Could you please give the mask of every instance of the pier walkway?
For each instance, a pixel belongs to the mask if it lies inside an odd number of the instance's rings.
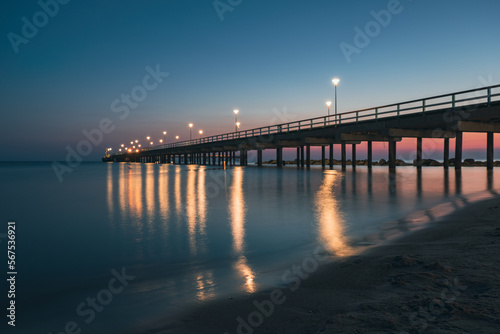
[[[311,147],[320,145],[322,154],[322,166],[326,163],[326,150],[328,146],[329,164],[333,168],[333,153],[335,145],[340,145],[342,169],[346,169],[347,162],[346,155],[347,147],[351,145],[352,155],[352,167],[356,168],[356,146],[362,142],[367,142],[367,167],[372,168],[372,142],[388,142],[388,164],[390,170],[394,170],[396,166],[397,143],[404,138],[417,138],[417,169],[422,167],[422,138],[438,138],[444,140],[443,163],[445,169],[450,167],[450,138],[455,138],[454,168],[461,169],[462,162],[463,132],[483,132],[487,134],[486,147],[487,169],[494,169],[494,133],[500,132],[500,85],[487,87],[353,111],[335,115],[318,117],[217,135],[196,139],[171,143],[140,149],[140,151],[109,154],[103,157],[103,161],[125,162],[147,162],[201,164],[211,165],[234,164],[239,160],[239,164],[245,166],[248,162],[248,151],[257,150],[257,165],[262,167],[262,151],[268,149],[276,150],[276,165],[280,168],[283,164],[283,148],[297,148],[297,165],[309,167],[311,163]]]

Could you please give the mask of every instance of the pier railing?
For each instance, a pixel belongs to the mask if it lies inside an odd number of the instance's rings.
[[[170,143],[141,149],[140,151],[158,150],[163,149],[189,146],[217,142],[268,135],[292,133],[298,131],[329,127],[336,127],[349,124],[392,117],[399,117],[405,115],[425,114],[435,110],[452,109],[466,106],[483,105],[489,106],[493,102],[500,101],[500,85],[492,86],[430,97],[398,103],[363,109],[342,113],[337,115],[323,116],[274,125],[216,135],[195,139]],[[115,154],[126,154],[128,152]]]

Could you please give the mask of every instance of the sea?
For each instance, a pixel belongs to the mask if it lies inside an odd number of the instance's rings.
[[[1,202],[0,247],[4,262],[2,277],[14,278],[14,284],[2,278],[2,333],[107,333],[146,332],[150,325],[162,319],[175,320],[186,312],[217,299],[229,298],[287,284],[284,275],[291,266],[303,264],[318,254],[330,262],[354,255],[368,248],[393,241],[400,236],[440,221],[445,216],[475,201],[496,196],[500,189],[500,168],[490,172],[483,167],[464,167],[461,172],[440,167],[425,167],[420,171],[411,166],[399,167],[392,175],[386,167],[376,166],[371,170],[362,166],[342,172],[337,165],[334,169],[263,166],[231,167],[187,165],[85,162],[77,167],[60,182],[54,172],[50,162],[1,162],[0,166]],[[15,300],[15,327],[8,325],[9,305]],[[7,256],[14,255],[15,267],[9,269]],[[8,253],[9,240],[15,240],[14,252]],[[8,224],[15,226],[15,233],[9,232]],[[13,286],[15,296],[7,297]],[[308,270],[317,270],[313,263]]]

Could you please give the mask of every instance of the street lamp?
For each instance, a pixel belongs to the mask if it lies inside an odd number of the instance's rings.
[[[135,140],[135,143],[138,143],[138,140]]]
[[[139,144],[138,146],[140,149],[141,145],[141,144]]]
[[[238,123],[237,118],[237,114],[240,112],[238,111],[240,110],[237,109],[233,110],[233,111],[235,115],[235,131],[236,133],[238,128],[237,123]]]
[[[162,143],[163,143],[163,139],[160,139],[159,142]]]
[[[178,140],[179,138],[178,134],[177,136],[176,134],[175,139]]]
[[[148,136],[145,138],[149,141],[150,140],[150,136]]]
[[[153,145],[153,141],[151,141],[150,143],[151,147]]]
[[[124,146],[124,144],[121,144],[122,149]]]
[[[199,130],[199,132],[200,138],[202,136],[203,132],[203,130]]]
[[[190,129],[190,142],[192,139],[192,131],[193,123],[189,123],[188,125]]]
[[[240,122],[236,122],[236,128],[238,132],[241,123]]]
[[[165,141],[165,136],[167,133],[167,131],[163,131],[163,141]]]
[[[327,101],[326,104],[328,108],[328,116],[330,116],[330,108],[332,104],[332,102],[331,101]]]
[[[130,143],[132,146],[134,142],[132,141]]]
[[[332,81],[333,85],[334,83],[335,89],[335,119],[337,119],[337,86],[340,81],[340,79],[336,78],[335,77]]]

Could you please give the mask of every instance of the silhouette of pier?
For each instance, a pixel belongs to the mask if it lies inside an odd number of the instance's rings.
[[[390,170],[395,170],[397,163],[397,143],[404,138],[417,138],[416,167],[422,169],[423,138],[443,139],[444,143],[443,158],[443,165],[447,170],[450,165],[450,139],[455,137],[454,167],[459,170],[462,166],[463,132],[482,132],[487,134],[486,145],[487,169],[491,170],[494,166],[494,133],[500,132],[500,85],[486,87],[420,99],[348,112],[335,115],[311,118],[280,124],[233,132],[196,139],[165,144],[141,149],[135,152],[128,152],[109,154],[103,157],[103,161],[123,162],[201,164],[206,165],[235,165],[237,161],[242,166],[248,165],[248,151],[257,151],[257,165],[262,166],[262,151],[268,149],[276,150],[276,166],[283,167],[283,148],[296,148],[297,152],[296,166],[311,167],[311,147],[320,146],[322,155],[322,166],[326,164],[326,147],[329,154],[329,166],[333,169],[333,154],[335,145],[340,145],[342,170],[347,166],[346,149],[350,145],[352,152],[352,168],[356,168],[356,146],[362,142],[367,142],[367,167],[372,168],[372,142],[388,142],[388,165]]]

